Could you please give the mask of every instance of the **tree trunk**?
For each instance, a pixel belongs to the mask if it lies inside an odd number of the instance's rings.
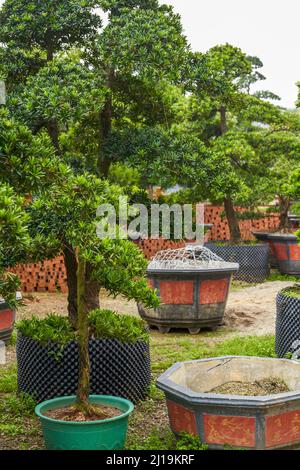
[[[289,198],[286,198],[282,196],[279,196],[280,206],[280,220],[279,229],[284,231],[288,231],[289,227],[288,213],[289,211],[290,206],[290,202]]]
[[[230,234],[230,238],[233,243],[238,243],[241,239],[241,234],[239,224],[234,207],[232,199],[229,195],[224,200],[224,206],[227,219],[229,227]],[[224,135],[227,131],[227,121],[226,110],[225,106],[221,106],[219,111],[220,113],[220,127],[221,135]]]
[[[227,131],[228,130],[227,127],[226,109],[224,106],[223,106],[221,106],[219,112],[220,110],[220,125],[221,135],[224,135]]]
[[[68,295],[68,312],[70,321],[74,328],[77,329],[77,321],[78,317],[77,306],[77,261],[76,256],[71,246],[66,246],[64,250],[64,259],[66,270],[67,277]]]
[[[228,197],[224,199],[224,203],[225,211],[229,227],[231,241],[234,243],[238,243],[241,239],[241,234],[239,225],[234,208],[232,200],[230,197]]]
[[[77,273],[78,265],[75,253],[71,246],[66,246],[64,250],[64,258],[67,276],[68,294],[68,312],[70,321],[74,328],[77,329],[78,314],[77,283]],[[86,297],[86,303],[88,312],[100,307],[99,297],[100,291],[100,284],[92,280],[92,266],[87,262],[86,269],[85,287]]]
[[[90,410],[89,398],[90,384],[90,369],[89,346],[88,307],[87,309],[86,288],[86,262],[82,259],[79,250],[77,260],[78,267],[77,270],[77,294],[78,316],[78,337],[79,359],[79,374],[76,406],[83,412],[88,415]]]
[[[58,122],[54,119],[49,120],[46,125],[48,133],[56,152],[59,155],[61,155],[61,151],[59,141],[59,131],[57,123]]]

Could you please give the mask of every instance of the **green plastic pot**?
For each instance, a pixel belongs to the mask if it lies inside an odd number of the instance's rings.
[[[121,450],[124,448],[128,425],[128,419],[135,406],[128,400],[119,397],[91,395],[90,402],[94,404],[115,407],[124,412],[119,416],[108,419],[90,422],[69,422],[58,420],[45,416],[47,411],[75,404],[76,396],[62,397],[45,401],[36,406],[35,411],[41,422],[46,448],[49,450]]]

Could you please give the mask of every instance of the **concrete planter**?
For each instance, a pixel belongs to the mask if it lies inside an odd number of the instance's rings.
[[[11,337],[13,331],[16,313],[15,311],[10,308],[4,300],[0,298],[0,341],[8,342]],[[17,294],[17,300],[21,300],[22,297],[20,293]]]
[[[277,259],[279,271],[283,274],[288,274],[294,276],[300,276],[300,249],[299,242],[296,236],[291,234],[269,234],[268,238],[273,245],[274,252]]]
[[[236,448],[257,449],[278,449],[300,445],[300,362],[283,359],[276,359],[232,356],[228,357],[213,358],[176,364],[164,373],[157,381],[157,385],[165,394],[167,402],[171,430],[176,434],[186,432],[199,436],[201,441],[213,449],[221,449],[226,445]],[[249,381],[260,380],[268,377],[278,377],[285,381],[292,391],[290,392],[264,396],[247,396],[212,394],[208,391],[228,381]]]
[[[211,242],[204,245],[218,256],[228,262],[239,263],[239,270],[234,275],[234,279],[251,283],[260,283],[265,281],[269,274],[269,248],[267,244],[260,244],[254,245],[248,244],[240,245],[224,244],[224,245]]]
[[[142,318],[147,321],[149,325],[158,327],[160,332],[164,333],[168,333],[171,328],[187,328],[191,334],[198,334],[203,327],[216,328],[222,323],[229,291],[232,274],[238,269],[238,265],[235,267],[231,266],[226,269],[188,270],[154,270],[148,269],[148,276],[150,285],[157,290],[162,303],[157,309],[147,309],[142,305],[138,305],[138,309]]]

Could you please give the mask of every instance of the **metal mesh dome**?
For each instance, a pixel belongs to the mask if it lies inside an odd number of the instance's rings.
[[[150,263],[148,269],[151,270],[208,270],[210,269],[215,270],[230,269],[237,270],[240,266],[236,263],[227,262],[202,245],[187,245],[186,248],[165,250],[157,252],[155,256]]]

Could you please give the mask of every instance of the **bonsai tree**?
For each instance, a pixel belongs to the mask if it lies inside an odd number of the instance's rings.
[[[249,137],[256,127],[255,123],[267,125],[281,122],[280,109],[265,100],[276,96],[268,92],[261,92],[257,94],[250,94],[251,85],[264,77],[260,74],[259,69],[262,65],[259,59],[247,56],[239,48],[226,44],[214,47],[204,54],[194,54],[191,63],[191,88],[193,92],[190,111],[192,123],[191,127],[206,144],[208,149],[208,162],[202,161],[209,170],[204,177],[195,183],[199,190],[199,195],[216,202],[223,201],[232,241],[236,242],[240,240],[241,234],[234,206],[237,203],[250,204],[257,196],[255,178],[259,179],[265,171],[263,167],[264,161],[260,159],[254,143]],[[199,120],[195,124],[195,117]]]
[[[97,223],[106,224],[105,219],[96,217],[97,208],[102,204],[111,204],[118,210],[118,203],[121,192],[119,187],[111,185],[106,181],[98,179],[94,176],[87,174],[68,178],[65,183],[52,187],[51,198],[47,195],[39,197],[29,208],[29,231],[33,234],[38,232],[37,243],[50,248],[58,252],[65,246],[74,253],[76,281],[76,287],[71,293],[72,297],[76,295],[77,316],[72,318],[73,326],[78,332],[78,338],[80,369],[76,407],[82,411],[86,416],[90,416],[95,411],[88,402],[89,388],[89,365],[88,342],[89,337],[88,320],[88,315],[91,310],[90,292],[92,284],[96,282],[113,296],[121,294],[130,299],[134,299],[143,303],[148,306],[154,306],[158,304],[158,300],[154,292],[148,286],[145,276],[147,264],[142,252],[134,243],[122,238],[121,230],[117,225],[117,239],[106,238],[102,239],[98,238],[96,231]],[[75,303],[75,298],[70,300]]]

